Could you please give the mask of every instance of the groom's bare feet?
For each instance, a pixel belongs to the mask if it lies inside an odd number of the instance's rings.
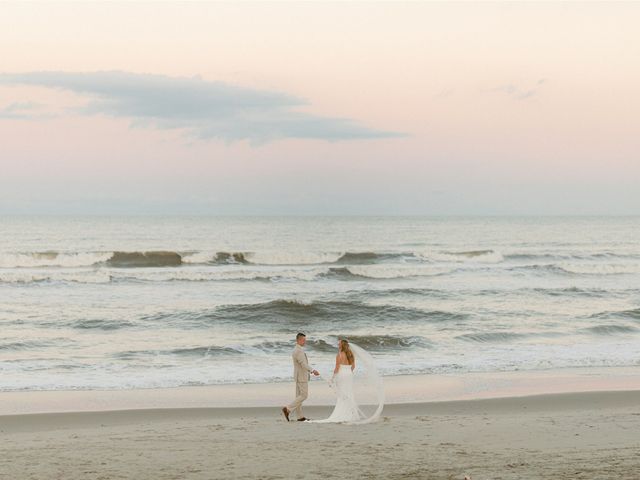
[[[282,412],[285,418],[288,422],[290,421],[289,418],[289,412],[287,408],[288,407],[283,407],[282,410]]]

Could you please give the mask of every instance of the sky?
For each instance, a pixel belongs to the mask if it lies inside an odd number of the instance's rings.
[[[112,2],[0,3],[0,214],[48,214],[343,215],[640,215],[640,3],[464,2],[239,2],[228,3]]]

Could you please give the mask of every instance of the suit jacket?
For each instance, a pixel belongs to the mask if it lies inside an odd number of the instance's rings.
[[[310,378],[310,374],[313,370],[309,365],[307,357],[302,347],[296,344],[292,354],[293,361],[294,367],[294,378],[296,382],[308,382]]]

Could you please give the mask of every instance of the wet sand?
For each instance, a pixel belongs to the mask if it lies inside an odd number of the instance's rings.
[[[0,479],[273,479],[306,478],[463,479],[466,474],[475,479],[639,479],[640,472],[640,391],[605,391],[387,405],[379,423],[357,426],[285,422],[276,407],[144,409],[9,415],[0,416]],[[309,406],[306,413],[316,419],[328,415],[329,406]]]

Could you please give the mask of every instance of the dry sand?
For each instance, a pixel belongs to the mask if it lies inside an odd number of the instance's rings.
[[[387,479],[461,479],[468,475],[475,479],[640,479],[640,391],[616,391],[555,394],[520,397],[390,405],[385,408],[383,420],[376,424],[356,426],[284,422],[277,408],[187,408],[9,415],[0,416],[0,479],[14,480],[31,479],[287,479],[291,478],[340,479],[376,478]],[[306,414],[318,418],[328,415],[329,407],[308,407]]]

